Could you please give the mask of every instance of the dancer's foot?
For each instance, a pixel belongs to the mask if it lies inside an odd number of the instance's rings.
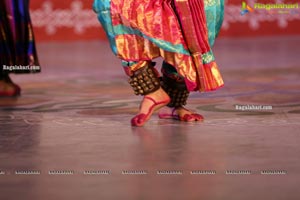
[[[5,80],[6,82],[11,84],[15,87],[17,92],[15,92],[19,94],[18,95],[21,93],[21,89],[19,85],[15,84],[10,77],[10,76],[7,75],[5,78]]]
[[[187,122],[191,122],[196,121],[200,122],[204,120],[204,117],[201,115],[193,112],[183,107],[172,108],[166,107],[162,109],[161,109],[159,113],[159,118],[164,119],[173,119]]]
[[[20,95],[21,90],[19,86],[13,83],[9,77],[5,78],[0,80],[0,97],[11,97]]]
[[[167,105],[170,101],[170,99],[166,92],[162,89],[161,88],[157,90],[156,91],[145,96],[140,105],[140,110],[138,114],[133,118],[132,118],[131,122],[132,126],[143,126],[150,118],[154,111],[155,111]]]

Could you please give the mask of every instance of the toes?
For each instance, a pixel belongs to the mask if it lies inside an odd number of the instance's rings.
[[[159,117],[162,119],[173,119],[182,121],[187,122],[191,122],[200,121],[198,122],[204,121],[204,117],[202,115],[195,113],[192,112],[188,110],[183,107],[179,107],[181,108],[173,108],[173,111],[166,111],[159,113]],[[175,113],[174,111],[176,111],[176,115]]]
[[[198,121],[202,121],[204,120],[203,116],[202,116],[198,114],[185,114],[184,116],[179,119],[182,121],[189,122]]]
[[[133,118],[132,117],[131,124],[133,126],[141,126],[147,121],[146,119],[146,115],[144,114],[140,114],[138,115]]]
[[[203,121],[204,119],[205,118],[201,115],[197,114],[192,114],[192,115],[194,119],[194,121]]]
[[[184,116],[179,119],[182,121],[188,122],[195,121],[192,115],[190,114],[185,114]]]

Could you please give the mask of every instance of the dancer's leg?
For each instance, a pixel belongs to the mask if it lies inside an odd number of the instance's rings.
[[[167,105],[170,101],[170,99],[166,92],[161,88],[160,83],[159,75],[158,71],[154,68],[154,64],[149,61],[140,61],[129,67],[125,68],[127,75],[129,75],[129,82],[133,89],[135,94],[144,96],[144,97],[140,105],[139,112],[131,121],[132,126],[143,126],[150,118],[153,112]]]
[[[161,110],[159,114],[160,119],[161,118],[166,118],[177,119],[177,120],[190,122],[191,121],[203,121],[203,116],[200,115],[189,110],[184,107],[184,105],[186,105],[188,97],[189,97],[189,92],[186,87],[184,80],[181,76],[179,76],[175,68],[171,65],[165,62],[164,61],[162,68],[162,72],[163,76],[162,81],[162,86],[169,96],[170,96],[171,100],[167,107]]]
[[[7,73],[2,73],[4,72],[0,71],[0,97],[11,97],[20,95],[21,90],[19,86],[12,82],[12,81]]]

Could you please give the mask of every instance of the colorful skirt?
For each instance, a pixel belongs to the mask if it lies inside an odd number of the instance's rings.
[[[1,9],[0,18],[0,73],[8,73],[12,72],[19,73],[38,72],[40,71],[38,58],[37,56],[32,26],[29,13],[29,0],[0,0],[0,11]],[[9,66],[35,66],[37,67],[32,67],[26,70],[16,70],[4,71],[4,65]]]
[[[224,84],[217,65],[211,48],[220,29],[223,20],[224,4],[224,0],[121,0],[95,0],[93,6],[104,29],[108,37],[113,51],[119,58],[123,60],[126,66],[136,66],[135,63],[143,61],[148,61],[161,56],[168,63],[175,67],[179,75],[183,77],[189,91],[201,91],[201,92],[214,90],[220,87]]]

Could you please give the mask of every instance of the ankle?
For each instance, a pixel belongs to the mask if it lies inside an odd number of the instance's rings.
[[[156,100],[170,100],[170,98],[168,94],[161,88],[159,88],[159,89],[145,96],[148,96],[155,99]]]

